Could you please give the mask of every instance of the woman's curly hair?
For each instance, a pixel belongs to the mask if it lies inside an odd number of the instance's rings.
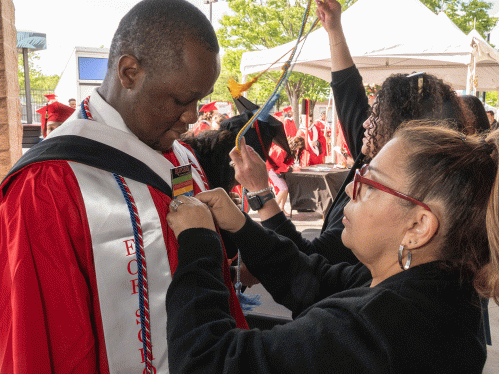
[[[306,147],[304,138],[299,136],[297,136],[290,139],[289,138],[289,143],[291,151],[291,155],[299,164],[301,157],[301,156]]]
[[[374,149],[371,150],[374,156],[393,135],[396,129],[404,122],[411,120],[424,119],[441,120],[446,119],[448,123],[456,129],[467,134],[475,133],[470,111],[462,102],[454,90],[440,79],[430,74],[423,73],[410,76],[403,74],[393,74],[385,80],[377,94],[370,116],[371,126],[368,130]],[[419,87],[419,81],[422,76],[422,88]]]

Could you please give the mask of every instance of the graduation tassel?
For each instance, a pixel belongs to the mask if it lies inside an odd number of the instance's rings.
[[[262,303],[260,299],[260,295],[259,294],[251,295],[245,295],[244,293],[240,292],[238,294],[238,299],[244,315],[246,313],[244,312],[252,311],[256,306],[260,306]]]
[[[231,96],[235,99],[239,99],[237,98],[241,97],[242,93],[247,91],[258,79],[263,73],[262,71],[262,73],[256,76],[249,81],[245,83],[241,84],[235,81],[233,78],[229,78],[228,84],[228,88],[231,94]]]

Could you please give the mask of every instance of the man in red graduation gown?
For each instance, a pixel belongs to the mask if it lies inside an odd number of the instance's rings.
[[[330,136],[330,129],[331,128],[327,127],[326,115],[326,111],[321,111],[320,116],[321,117],[314,122],[314,124],[325,136],[328,132]]]
[[[289,138],[296,136],[297,130],[296,124],[295,123],[293,119],[293,111],[291,106],[290,106],[283,109],[284,116],[285,118],[283,123],[286,135]]]
[[[296,135],[304,138],[306,145],[306,149],[310,154],[309,161],[309,165],[314,165],[321,164],[325,162],[325,157],[327,148],[326,139],[322,132],[315,123],[312,123],[306,128],[301,127],[298,131]]]
[[[168,373],[165,295],[176,267],[178,243],[165,220],[174,193],[194,194],[206,188],[205,175],[191,150],[176,140],[196,118],[198,100],[211,93],[220,71],[218,42],[211,24],[196,7],[183,0],[147,0],[139,3],[122,19],[111,44],[107,74],[101,87],[93,91],[72,117],[24,155],[0,187],[0,361],[0,373]],[[231,284],[228,268],[224,262],[224,277],[231,293],[228,309],[236,319],[238,327],[248,328]],[[202,295],[185,303],[203,302]]]

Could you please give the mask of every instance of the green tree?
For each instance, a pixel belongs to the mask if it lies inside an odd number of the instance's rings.
[[[498,91],[490,91],[486,93],[485,103],[494,107],[499,107],[498,96]]]
[[[302,22],[304,10],[307,4],[307,0],[296,0],[295,5],[291,6],[289,0],[250,1],[246,0],[228,0],[229,7],[234,14],[225,16],[219,21],[222,27],[216,32],[221,46],[226,49],[226,53],[239,51],[227,59],[222,59],[222,80],[229,76],[240,82],[240,74],[239,69],[241,52],[268,49],[295,40],[298,36]],[[286,85],[278,106],[285,100],[290,102],[293,108],[296,122],[299,114],[298,106],[300,97],[307,97],[313,100],[322,99],[318,94],[323,92],[328,83],[315,77],[301,73],[292,73]],[[280,74],[279,72],[270,72],[260,78],[257,84],[252,87],[248,94],[249,99],[262,102],[270,95]],[[311,11],[305,28],[307,32],[315,18],[315,2],[313,2]],[[346,7],[353,4],[356,0],[342,0],[341,3]],[[236,54],[238,58],[233,58]]]
[[[57,85],[60,78],[58,75],[44,75],[36,64],[40,57],[36,52],[28,52],[28,62],[30,82],[30,86],[32,90],[38,90],[53,91]],[[18,54],[18,79],[20,88],[24,90],[25,84],[24,63],[22,54]]]
[[[227,80],[231,77],[237,81],[242,81],[239,69],[242,53],[248,51],[268,49],[296,39],[302,22],[303,14],[307,0],[296,0],[295,5],[291,6],[289,0],[226,0],[234,14],[223,16],[220,21],[221,27],[217,32],[219,43],[227,51],[222,60],[222,71],[221,76],[215,88],[215,95],[226,100],[230,100],[230,95],[226,91]],[[484,37],[492,28],[497,20],[486,13],[491,7],[490,3],[477,0],[421,0],[427,7],[436,13],[442,10],[467,34],[474,26]],[[323,100],[327,98],[329,88],[328,83],[318,78],[293,72],[279,101],[278,106],[283,102],[290,102],[293,108],[296,122],[299,114],[298,106],[300,98],[309,98],[313,107],[316,100]],[[248,98],[260,103],[267,99],[272,91],[279,76],[279,72],[270,72],[261,77],[248,93]],[[313,3],[311,12],[305,30],[308,30],[315,17],[315,3]],[[340,0],[344,11],[357,0]]]
[[[447,15],[461,30],[467,34],[475,27],[478,32],[486,39],[488,32],[490,32],[497,22],[497,18],[489,16],[488,11],[492,8],[492,4],[486,1],[474,0],[421,0],[428,8],[437,13],[443,10]]]

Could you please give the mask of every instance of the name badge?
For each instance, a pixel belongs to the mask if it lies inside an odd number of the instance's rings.
[[[174,198],[180,195],[189,196],[194,196],[193,185],[193,180],[192,176],[191,165],[186,165],[171,169],[171,175],[173,194]]]

